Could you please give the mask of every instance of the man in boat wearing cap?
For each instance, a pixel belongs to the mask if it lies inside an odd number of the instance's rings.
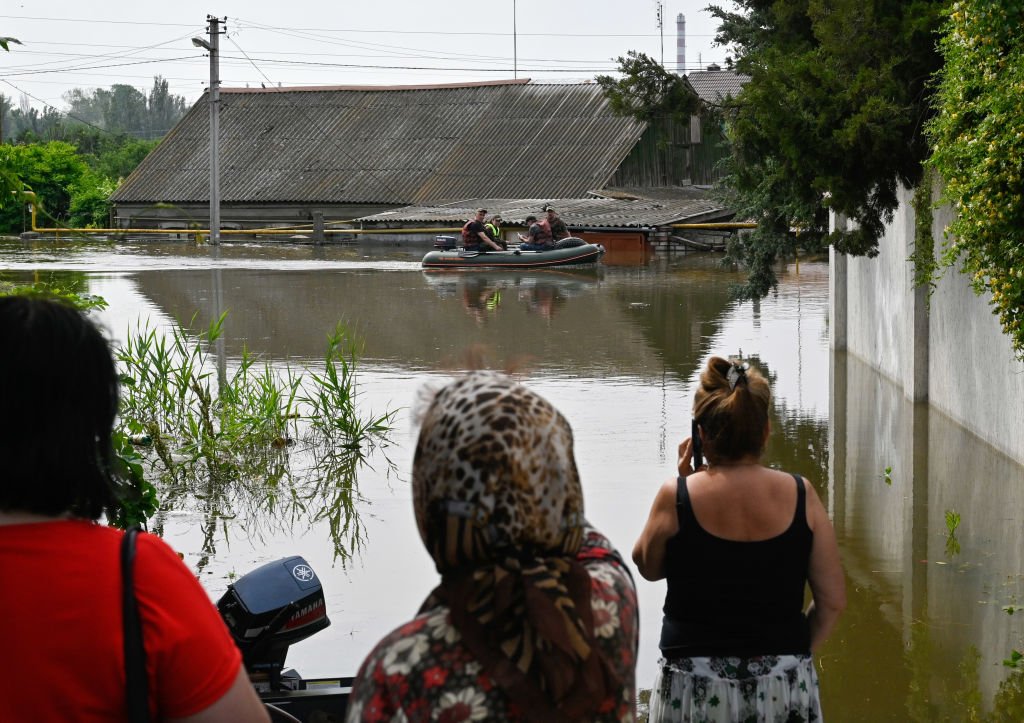
[[[518,234],[521,241],[519,248],[524,251],[542,251],[549,250],[554,248],[554,240],[552,236],[551,229],[546,219],[538,221],[536,216],[528,215],[525,220],[528,230],[527,234]]]
[[[547,219],[551,232],[553,238],[556,242],[571,235],[564,221],[560,218],[553,206],[547,205],[544,209],[547,215]]]
[[[477,210],[475,217],[466,222],[462,230],[462,240],[464,248],[468,251],[488,251],[493,250],[498,251],[502,250],[500,246],[488,236],[484,222],[487,213],[486,209],[481,208]]]

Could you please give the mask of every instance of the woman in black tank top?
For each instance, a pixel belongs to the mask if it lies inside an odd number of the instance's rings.
[[[701,375],[693,411],[697,436],[679,445],[679,475],[663,484],[656,497],[647,523],[633,550],[633,559],[646,579],[668,581],[660,646],[663,656],[650,702],[650,721],[822,720],[818,683],[811,655],[828,636],[845,605],[845,585],[834,531],[817,493],[801,477],[765,467],[759,462],[769,433],[770,390],[764,377],[745,363],[712,357]],[[703,451],[708,463],[693,470],[690,463]],[[802,608],[807,584],[813,595],[809,607]]]

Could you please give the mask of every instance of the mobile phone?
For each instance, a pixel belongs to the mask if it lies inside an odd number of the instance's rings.
[[[700,434],[700,428],[696,419],[692,419],[691,429],[692,468],[696,471],[704,464],[701,439]]]

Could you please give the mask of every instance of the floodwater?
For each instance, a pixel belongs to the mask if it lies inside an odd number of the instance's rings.
[[[182,507],[160,515],[165,537],[199,573],[211,596],[219,597],[232,577],[271,559],[302,554],[323,579],[332,626],[291,649],[288,662],[306,676],[352,675],[375,640],[413,615],[438,578],[415,530],[408,479],[416,431],[413,420],[417,397],[425,385],[442,383],[467,349],[481,344],[493,367],[517,362],[524,381],[552,401],[572,422],[589,518],[628,557],[659,484],[673,472],[676,445],[689,430],[689,406],[700,365],[711,353],[749,356],[770,376],[775,396],[768,462],[804,474],[815,483],[834,520],[847,573],[849,608],[818,658],[827,721],[1023,720],[1024,676],[1003,664],[1024,642],[1024,470],[934,410],[909,403],[892,384],[855,358],[828,351],[827,261],[806,259],[781,269],[779,293],[757,304],[732,302],[729,290],[740,278],[706,254],[633,260],[610,257],[598,268],[519,272],[422,272],[417,261],[425,248],[391,247],[226,246],[214,250],[183,244],[85,244],[0,242],[0,280],[76,278],[111,304],[100,316],[117,340],[140,318],[160,326],[195,316],[200,325],[227,310],[226,339],[218,350],[230,368],[245,347],[274,363],[316,363],[339,319],[362,340],[358,406],[368,414],[397,410],[390,446],[377,450],[358,471],[358,519],[345,541],[352,556],[336,558],[327,524],[301,515],[271,520],[223,517],[211,523],[200,507]],[[653,683],[664,584],[637,579],[641,605],[640,687]]]

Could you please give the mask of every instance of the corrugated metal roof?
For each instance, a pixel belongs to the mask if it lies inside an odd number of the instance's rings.
[[[489,214],[500,214],[505,225],[522,224],[528,214],[544,218],[543,206],[551,204],[569,227],[617,228],[634,227],[639,228],[661,226],[673,223],[712,220],[732,216],[733,212],[718,202],[692,189],[683,189],[683,195],[671,197],[667,188],[660,200],[648,198],[628,198],[498,199],[466,199],[446,205],[424,206],[410,206],[356,219],[363,224],[401,225],[412,224],[437,225],[461,224],[471,217],[477,208],[486,208]]]
[[[728,97],[737,97],[743,86],[750,80],[750,76],[740,74],[727,70],[707,70],[705,71],[694,71],[687,74],[687,78],[694,90],[703,101],[713,104],[717,104]]]
[[[221,197],[223,204],[284,202],[429,204],[482,196],[510,198],[525,196],[577,197],[605,184],[642,134],[644,124],[612,114],[601,88],[595,84],[554,85],[509,81],[495,83],[396,88],[223,89],[221,97],[220,128]],[[205,95],[113,194],[114,203],[209,202],[209,118]]]

